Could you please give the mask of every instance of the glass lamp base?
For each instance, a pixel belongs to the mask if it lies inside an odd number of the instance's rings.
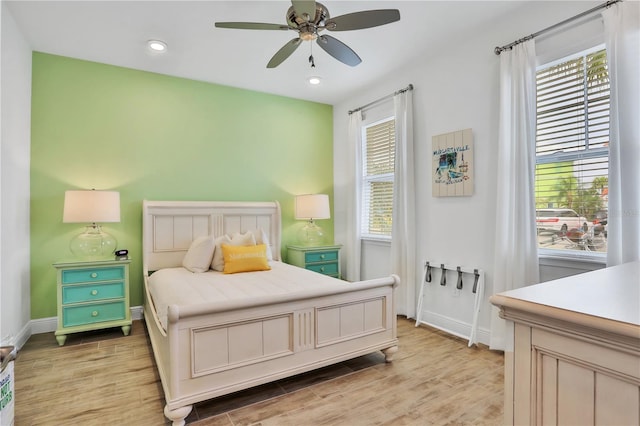
[[[117,246],[117,242],[115,238],[109,234],[103,231],[99,225],[91,225],[86,227],[85,231],[72,239],[70,243],[70,250],[78,258],[89,260],[102,259],[112,257]]]
[[[322,245],[324,242],[324,238],[325,236],[323,230],[311,220],[301,228],[298,232],[298,239],[300,244],[305,246],[309,246]]]

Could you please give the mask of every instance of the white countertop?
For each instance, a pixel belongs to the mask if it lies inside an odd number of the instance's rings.
[[[491,297],[491,303],[502,308],[515,309],[532,313],[544,311],[559,319],[585,321],[592,325],[599,319],[617,323],[626,329],[625,334],[637,335],[640,339],[640,288],[640,260],[620,265],[517,289],[497,294]]]

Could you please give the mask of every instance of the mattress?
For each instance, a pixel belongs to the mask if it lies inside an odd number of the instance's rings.
[[[211,270],[204,273],[193,273],[182,267],[162,269],[153,273],[149,278],[149,290],[162,326],[167,330],[169,305],[176,305],[183,311],[187,308],[200,308],[215,311],[230,307],[239,308],[262,304],[282,302],[307,297],[312,297],[346,291],[350,283],[277,261],[271,261],[270,265],[272,269],[268,271],[249,272],[226,274]]]

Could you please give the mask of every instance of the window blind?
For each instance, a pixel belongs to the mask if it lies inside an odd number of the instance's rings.
[[[609,83],[606,58],[606,52],[603,50],[541,70],[537,74],[537,127],[536,150],[538,156],[562,151],[565,152],[607,147],[609,139]]]
[[[393,183],[395,163],[395,120],[392,118],[366,127],[364,131],[363,146],[364,157],[363,162],[363,211],[362,230],[363,235],[390,236],[391,231],[393,204]]]
[[[609,100],[609,80],[606,53],[604,49],[582,54],[552,66],[544,67],[537,72],[536,186],[536,208],[570,208],[591,221],[603,211],[607,209],[608,191]]]

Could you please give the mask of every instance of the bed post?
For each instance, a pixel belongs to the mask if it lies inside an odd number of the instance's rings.
[[[398,347],[399,346],[395,345],[388,348],[381,350],[385,356],[385,362],[389,363],[393,361],[394,356],[398,351]],[[392,317],[391,317],[393,333],[393,337],[397,339],[397,318],[395,312],[395,298],[393,298],[391,304],[392,302]],[[397,274],[392,274],[391,277],[393,278],[394,282],[393,286],[395,290],[400,284],[400,278]]]

